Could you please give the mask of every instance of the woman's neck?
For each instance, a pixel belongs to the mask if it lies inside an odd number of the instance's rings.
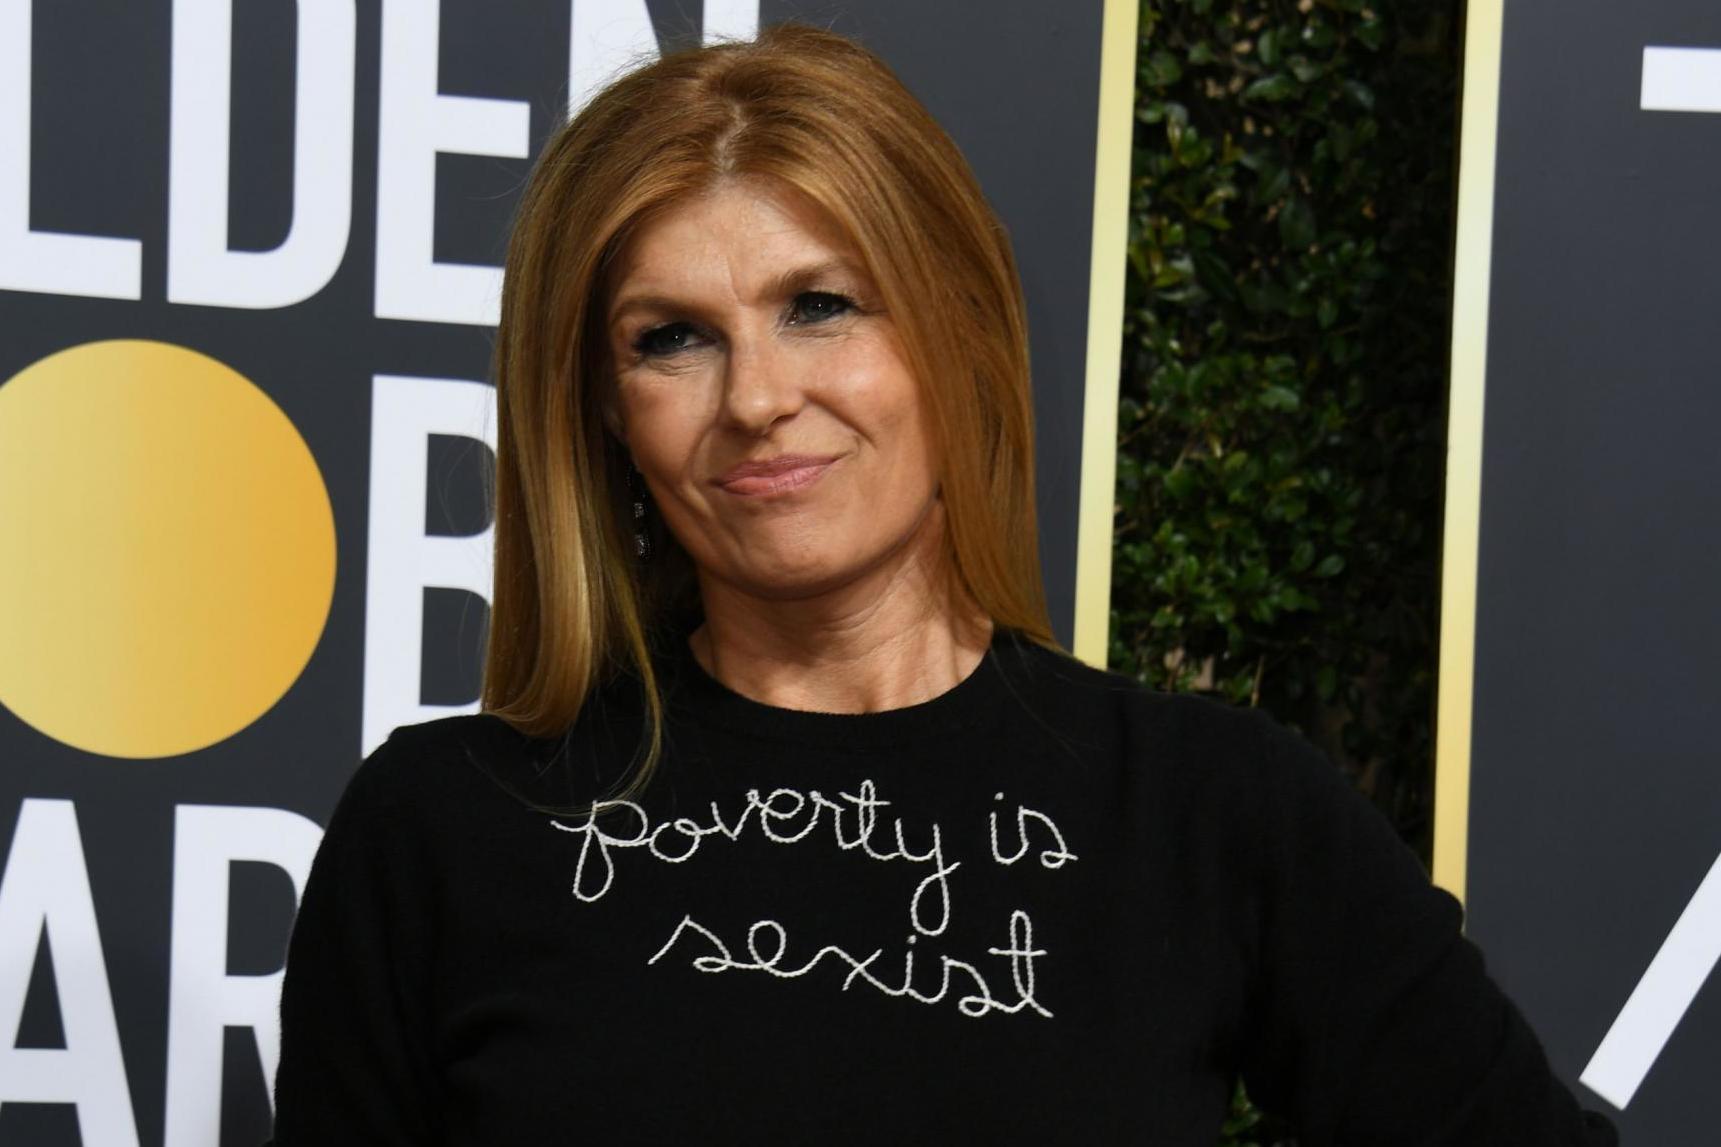
[[[992,623],[938,568],[939,546],[911,543],[897,559],[833,592],[787,601],[758,598],[702,579],[701,594],[706,619],[688,638],[693,656],[711,677],[745,697],[776,707],[835,713],[878,712],[918,704],[951,690],[975,669],[992,640]]]

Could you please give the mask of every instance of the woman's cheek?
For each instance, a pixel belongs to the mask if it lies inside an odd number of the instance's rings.
[[[902,422],[903,405],[913,402],[913,394],[896,376],[901,368],[890,356],[879,353],[876,348],[854,348],[831,367],[825,377],[832,392],[832,400],[862,434],[868,437],[885,428],[893,428]]]
[[[705,409],[710,404],[704,388],[697,379],[685,377],[657,378],[635,380],[626,394],[624,405],[630,446],[637,462],[650,460],[654,469],[661,473],[681,471],[699,442],[704,426],[710,421]]]

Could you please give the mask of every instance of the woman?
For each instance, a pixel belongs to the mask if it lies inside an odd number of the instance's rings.
[[[1608,1144],[1615,1136],[1552,1077],[1534,1038],[1459,931],[1461,912],[1323,757],[1261,715],[1149,690],[1071,659],[1052,640],[1038,577],[1026,341],[1020,288],[1007,241],[955,147],[875,57],[829,32],[779,26],[754,41],[675,54],[618,80],[550,142],[527,188],[509,255],[498,345],[497,564],[483,712],[401,728],[359,768],[333,816],[305,892],[286,967],[276,1144],[724,1143],[1213,1143],[1237,1077],[1317,1144]]]

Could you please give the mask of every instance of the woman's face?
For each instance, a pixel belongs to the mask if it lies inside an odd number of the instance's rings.
[[[728,182],[653,219],[634,236],[618,259],[606,316],[614,385],[605,407],[609,427],[627,446],[668,528],[697,565],[702,580],[713,578],[755,598],[790,599],[831,592],[889,564],[919,530],[938,528],[936,464],[918,394],[895,331],[857,254],[831,218],[804,196],[780,184],[753,180]]]

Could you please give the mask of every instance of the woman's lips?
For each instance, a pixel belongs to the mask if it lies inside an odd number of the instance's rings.
[[[731,493],[744,496],[756,496],[783,493],[803,488],[816,481],[837,459],[833,457],[796,455],[739,464],[717,480],[717,485]]]

